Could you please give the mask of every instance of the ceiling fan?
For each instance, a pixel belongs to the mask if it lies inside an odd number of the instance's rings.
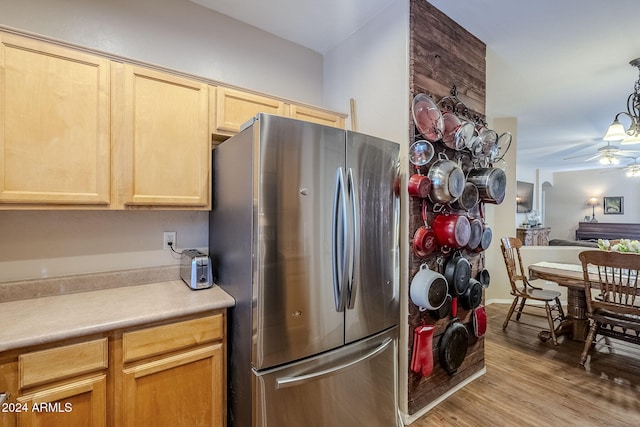
[[[566,158],[563,160],[569,160],[588,157],[582,161],[586,162],[598,159],[601,164],[608,165],[619,164],[619,158],[623,158],[627,157],[635,159],[637,157],[632,154],[640,154],[640,151],[636,150],[623,150],[607,141],[607,144],[597,149],[596,153],[579,155]]]
[[[625,175],[628,177],[640,177],[640,164],[637,159],[637,157],[632,157],[633,160],[631,162],[624,166],[612,169],[609,169],[601,173],[612,172],[615,170],[626,170]]]

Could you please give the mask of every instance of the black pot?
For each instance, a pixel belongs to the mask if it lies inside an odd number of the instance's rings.
[[[469,334],[466,328],[456,316],[456,298],[453,298],[452,305],[452,311],[454,314],[454,319],[447,327],[440,340],[438,351],[440,364],[444,370],[446,370],[448,374],[453,375],[461,365],[467,353],[469,338]]]
[[[445,267],[444,276],[447,281],[449,288],[449,293],[453,296],[458,296],[463,294],[468,286],[468,282],[471,276],[471,266],[468,260],[458,252],[450,258]]]
[[[482,299],[482,285],[477,279],[471,278],[468,283],[469,283],[466,290],[459,298],[462,307],[468,310],[474,309],[480,306]]]

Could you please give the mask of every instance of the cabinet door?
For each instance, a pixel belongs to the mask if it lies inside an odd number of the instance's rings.
[[[344,117],[321,110],[303,106],[292,104],[290,107],[290,117],[297,119],[339,128],[345,128],[345,121]]]
[[[0,32],[0,203],[73,205],[77,204],[108,205],[110,201],[110,73],[108,60],[43,42]]]
[[[123,409],[122,420],[125,426],[137,427],[143,425],[164,426],[171,427],[180,425],[189,426],[223,426],[224,418],[223,359],[222,344],[215,344],[123,369]]]
[[[195,207],[206,209],[209,205],[209,189],[211,157],[211,143],[208,131],[208,86],[200,82],[128,64],[113,63],[115,79],[120,83],[114,85],[115,94],[113,108],[116,124],[114,148],[117,149],[116,166],[124,206]]]
[[[212,102],[214,98],[216,103],[211,105],[212,116],[212,133],[222,135],[233,135],[240,131],[240,126],[260,112],[283,116],[287,113],[285,104],[279,100],[233,89],[222,87],[211,88],[216,92],[215,97],[211,96]]]
[[[25,406],[26,410],[18,414],[19,426],[37,426],[84,427],[98,427],[106,425],[106,375],[100,375],[41,390],[37,392],[23,396],[17,399],[20,404]]]

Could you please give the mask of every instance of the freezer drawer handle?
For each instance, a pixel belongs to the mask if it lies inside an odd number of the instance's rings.
[[[290,387],[301,385],[337,374],[368,359],[370,359],[378,355],[389,347],[394,340],[391,338],[386,338],[380,345],[368,353],[358,358],[347,363],[313,373],[298,376],[288,377],[284,377],[276,379],[276,389],[280,389]]]

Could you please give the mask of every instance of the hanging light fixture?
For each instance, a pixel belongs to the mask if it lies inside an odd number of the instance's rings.
[[[627,100],[627,111],[619,112],[615,117],[613,122],[602,139],[606,141],[619,141],[623,145],[640,143],[640,76],[634,86],[634,92],[630,94]],[[626,130],[619,120],[620,115],[628,116],[631,120],[631,124]],[[640,57],[630,61],[630,65],[636,67],[640,70]]]

